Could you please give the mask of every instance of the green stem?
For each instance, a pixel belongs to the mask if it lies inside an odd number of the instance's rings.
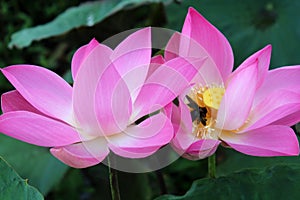
[[[158,181],[160,188],[160,194],[163,195],[168,193],[165,181],[162,173],[161,170],[156,170],[158,171],[155,171]]]
[[[114,157],[110,158],[110,156],[107,157],[108,163],[109,175],[110,187],[112,200],[119,200],[121,199],[120,196],[119,186],[118,181],[117,170],[116,170],[110,166],[112,166],[112,164],[113,160],[114,162]]]
[[[210,178],[216,178],[216,154],[211,155],[213,156],[208,157],[208,174]]]

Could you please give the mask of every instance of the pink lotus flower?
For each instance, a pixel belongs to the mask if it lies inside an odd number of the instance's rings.
[[[183,58],[174,59],[157,68],[150,65],[151,57],[151,28],[145,28],[130,35],[113,50],[106,46],[99,43],[95,40],[77,50],[72,61],[72,74],[74,82],[72,87],[56,74],[44,68],[31,65],[15,65],[4,68],[1,71],[16,89],[2,95],[2,107],[3,113],[0,117],[0,132],[22,141],[41,146],[49,147],[52,154],[67,165],[78,168],[88,167],[99,163],[112,151],[118,155],[131,158],[139,158],[149,156],[171,140],[173,136],[173,128],[170,120],[161,112],[148,118],[137,125],[136,120],[163,107],[170,102],[185,89],[198,70]],[[152,69],[151,74],[147,72],[150,67]],[[200,59],[197,63],[204,63]]]
[[[192,87],[182,94],[179,99],[179,107],[174,105],[168,106],[176,134],[172,142],[175,149],[189,159],[200,159],[212,155],[216,150],[219,144],[230,147],[245,154],[256,156],[286,156],[299,154],[299,146],[297,138],[290,126],[300,121],[300,66],[291,66],[268,71],[271,53],[271,46],[269,45],[254,54],[247,59],[233,72],[233,55],[231,47],[226,38],[212,25],[194,9],[190,7],[181,34],[175,34],[170,40],[165,51],[165,59],[169,60],[179,57],[208,57],[198,74],[192,82]]]

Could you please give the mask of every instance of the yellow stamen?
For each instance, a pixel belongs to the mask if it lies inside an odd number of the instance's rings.
[[[203,96],[203,102],[204,102],[206,106],[213,108],[217,110],[219,109],[220,104],[225,92],[225,90],[226,89],[217,87],[215,88],[209,88],[204,91]]]

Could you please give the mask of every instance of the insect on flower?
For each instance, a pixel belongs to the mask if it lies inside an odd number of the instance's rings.
[[[300,66],[290,66],[268,71],[271,55],[271,44],[265,47],[248,58],[233,72],[233,53],[229,43],[223,34],[194,9],[190,8],[186,17],[181,33],[174,33],[167,45],[164,56],[167,61],[179,57],[193,58],[202,57],[207,57],[207,59],[197,74],[191,82],[191,86],[179,96],[179,106],[172,105],[172,109],[169,109],[175,133],[172,143],[175,150],[189,159],[200,159],[212,155],[216,150],[219,144],[229,147],[246,154],[256,156],[287,156],[299,154],[299,146],[297,138],[293,130],[289,127],[300,121]]]

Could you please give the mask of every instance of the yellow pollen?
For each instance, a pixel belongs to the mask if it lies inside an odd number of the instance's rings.
[[[213,139],[217,140],[222,130],[216,127],[215,127],[218,111],[225,92],[224,86],[220,85],[215,85],[211,84],[213,85],[208,85],[204,86],[200,85],[196,85],[192,88],[190,92],[186,97],[185,102],[190,109],[193,124],[193,128],[192,132],[197,138],[204,139]]]
[[[209,88],[204,91],[203,96],[203,101],[206,106],[213,108],[217,110],[218,110],[222,99],[225,92],[225,89],[223,88],[216,87],[214,88]]]

